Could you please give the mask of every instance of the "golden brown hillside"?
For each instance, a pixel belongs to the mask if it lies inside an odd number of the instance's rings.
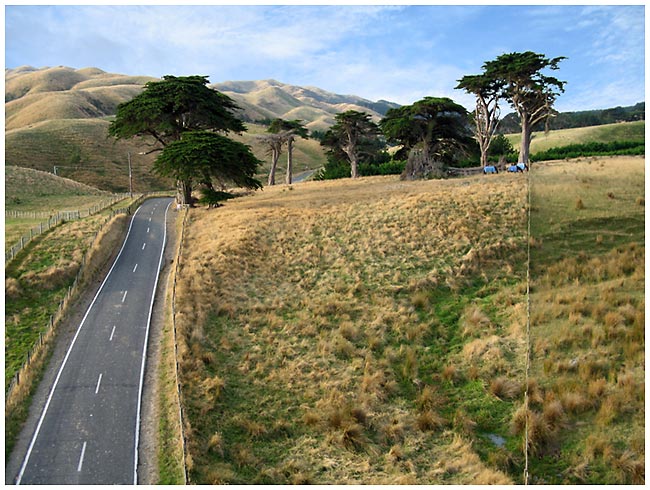
[[[25,127],[39,122],[56,119],[101,118],[114,114],[118,104],[129,100],[140,92],[147,81],[156,80],[151,77],[132,77],[107,73],[94,67],[78,70],[65,67],[48,68],[39,70],[23,67],[15,70],[6,70],[5,107],[5,126],[7,130]]]

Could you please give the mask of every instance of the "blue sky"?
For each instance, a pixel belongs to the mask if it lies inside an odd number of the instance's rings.
[[[459,77],[480,72],[482,64],[508,52],[534,51],[550,57],[567,56],[553,75],[567,82],[566,92],[557,99],[556,108],[562,112],[631,105],[645,100],[645,4],[624,6],[551,4],[545,6],[523,5],[359,5],[205,5],[185,6],[163,5],[23,5],[5,6],[5,67],[12,68],[27,64],[36,67],[63,65],[78,68],[94,66],[109,72],[133,75],[208,75],[211,81],[275,79],[284,83],[317,87],[333,92],[409,104],[426,96],[447,96],[471,110],[474,98],[455,88]]]

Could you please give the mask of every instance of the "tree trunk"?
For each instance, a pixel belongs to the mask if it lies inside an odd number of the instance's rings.
[[[356,154],[352,153],[349,155],[351,166],[351,178],[358,178],[358,163],[357,159]]]
[[[272,154],[272,164],[268,180],[268,185],[270,186],[275,185],[275,174],[280,154],[279,153],[276,149],[273,149]]]
[[[480,159],[481,165],[484,169],[488,164],[488,152],[489,144],[486,145],[485,141],[483,139],[479,139],[479,144],[481,155]]]
[[[521,125],[522,129],[521,136],[521,144],[519,153],[518,162],[524,163],[529,167],[529,155],[532,132],[532,126],[526,114],[521,114]]]
[[[177,183],[177,203],[181,205],[187,205],[192,206],[192,197],[191,199],[192,187],[190,181],[183,181],[179,180]]]
[[[289,185],[292,183],[292,165],[293,167],[292,160],[293,138],[293,136],[289,136],[288,141],[287,139],[288,147],[287,172],[286,175],[286,184]]]

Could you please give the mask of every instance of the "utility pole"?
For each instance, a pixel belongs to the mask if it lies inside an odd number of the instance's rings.
[[[128,161],[129,181],[129,193],[131,199],[133,197],[132,186],[132,170],[131,163],[130,152],[127,152]]]

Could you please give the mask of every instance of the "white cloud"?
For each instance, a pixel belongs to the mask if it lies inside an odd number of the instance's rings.
[[[615,101],[643,94],[644,32],[643,7],[586,6],[414,6],[297,6],[209,5],[189,6],[143,5],[142,6],[6,6],[6,59],[9,67],[23,64],[78,67],[95,66],[113,72],[156,76],[197,74],[208,75],[212,82],[274,78],[286,83],[315,86],[334,92],[353,94],[375,100],[381,98],[408,104],[428,95],[449,97],[469,108],[474,106],[473,97],[453,88],[464,74],[479,73],[481,64],[505,52],[529,50],[568,56],[557,75],[568,82],[567,93],[558,99],[558,104],[586,104],[599,93]]]

